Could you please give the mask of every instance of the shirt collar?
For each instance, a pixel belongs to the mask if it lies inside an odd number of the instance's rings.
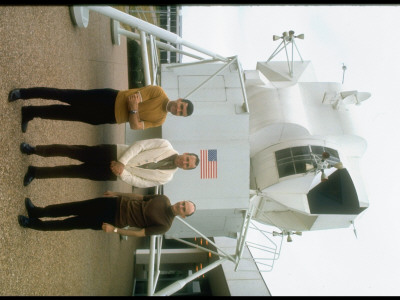
[[[171,100],[167,99],[164,101],[163,108],[164,110],[168,112],[167,107],[167,106],[170,101]]]

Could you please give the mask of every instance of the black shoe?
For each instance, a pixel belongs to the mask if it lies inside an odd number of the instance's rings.
[[[30,145],[27,143],[24,142],[20,144],[20,151],[25,154],[30,155],[35,153],[35,148]]]
[[[18,223],[19,223],[21,227],[28,228],[29,228],[30,222],[30,218],[27,217],[22,215],[18,215]]]
[[[22,107],[21,110],[22,121],[21,122],[21,129],[23,133],[25,133],[27,129],[28,123],[33,118],[28,116],[27,107]]]
[[[9,102],[13,102],[19,99],[21,99],[20,90],[18,89],[14,89],[10,91],[8,96],[8,100]]]
[[[28,169],[27,173],[25,174],[23,183],[25,187],[26,186],[29,185],[33,180],[35,177],[35,167],[31,166],[29,166]]]
[[[30,199],[31,198],[25,198],[25,206],[28,213],[29,218],[35,217],[33,215],[33,211],[36,207],[32,202]]]

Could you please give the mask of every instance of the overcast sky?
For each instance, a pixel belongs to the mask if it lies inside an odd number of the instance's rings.
[[[272,272],[263,273],[272,295],[400,295],[400,245],[398,231],[400,227],[400,197],[397,188],[400,182],[398,154],[400,150],[399,134],[400,126],[400,97],[396,88],[400,80],[400,36],[400,6],[273,6],[200,6],[183,6],[183,38],[200,46],[224,56],[238,55],[244,70],[255,70],[257,61],[266,61],[280,43],[272,40],[272,35],[281,35],[285,31],[294,30],[296,35],[304,32],[305,40],[295,40],[303,60],[311,60],[319,81],[342,82],[342,62],[347,66],[344,88],[373,94],[362,106],[365,114],[364,123],[368,147],[362,162],[363,177],[367,189],[370,206],[355,222],[358,238],[353,233],[352,228],[303,233],[301,237],[293,236],[293,243],[283,243],[281,255]],[[283,50],[274,60],[286,60]],[[299,59],[295,51],[295,60]]]

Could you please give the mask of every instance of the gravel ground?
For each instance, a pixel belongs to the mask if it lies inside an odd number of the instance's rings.
[[[19,87],[42,86],[79,89],[102,88],[128,89],[126,40],[122,37],[120,46],[112,46],[110,27],[110,19],[91,11],[88,28],[80,28],[73,26],[68,6],[0,6],[0,112],[0,141],[0,295],[132,295],[133,251],[144,241],[133,238],[121,241],[117,235],[91,230],[79,230],[64,232],[41,232],[20,227],[17,221],[17,214],[26,214],[23,198],[28,197],[39,206],[99,197],[106,190],[130,191],[128,185],[77,179],[49,179],[35,180],[27,187],[23,187],[23,178],[29,164],[48,166],[79,162],[65,158],[46,158],[24,155],[19,152],[19,144],[24,141],[33,145],[54,143],[95,145],[101,143],[124,143],[125,125],[108,125],[94,126],[82,123],[36,119],[30,122],[26,133],[21,132],[21,106],[26,105],[47,105],[56,101],[47,101],[38,99],[9,103],[7,99],[9,90]]]

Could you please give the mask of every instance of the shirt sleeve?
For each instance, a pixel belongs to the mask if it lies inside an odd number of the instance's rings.
[[[148,180],[132,174],[125,169],[124,170],[120,177],[123,181],[133,186],[143,188],[152,187],[164,184],[167,182],[161,181],[156,181]]]
[[[166,94],[165,93],[161,87],[151,85],[153,86],[146,86],[142,88],[139,89],[140,92],[142,97],[142,101],[144,102],[160,96],[164,94]]]
[[[140,152],[156,148],[168,147],[172,149],[172,146],[167,140],[163,139],[147,139],[149,140],[145,140],[139,141],[131,145],[118,160],[120,162],[125,165],[135,156],[139,154]]]

